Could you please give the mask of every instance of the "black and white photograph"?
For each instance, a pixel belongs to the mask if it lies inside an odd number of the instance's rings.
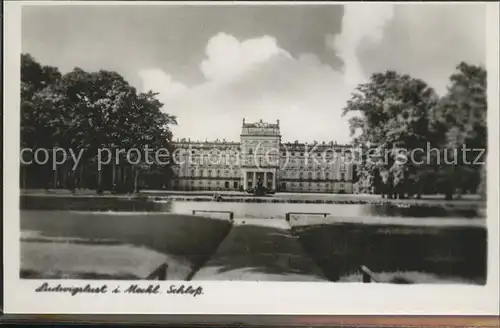
[[[483,314],[498,306],[498,156],[498,116],[498,103],[491,105],[490,74],[498,78],[497,67],[489,66],[487,3],[273,3],[151,3],[34,2],[9,5],[19,12],[16,49],[11,52],[20,82],[7,80],[18,96],[5,110],[5,127],[11,135],[13,170],[4,172],[5,190],[19,219],[4,216],[5,250],[16,244],[6,275],[38,296],[75,304],[89,293],[126,305],[130,296],[164,294],[172,297],[164,307],[216,299],[218,285],[232,290],[229,310],[250,302],[252,290],[271,289],[269,303],[283,290],[283,302],[314,301],[314,295],[322,295],[323,302],[344,302],[343,310],[357,298],[378,300],[386,289],[392,304],[450,296],[449,305]],[[484,304],[471,309],[473,302],[461,288],[481,296]],[[244,293],[237,297],[238,284],[247,282]],[[351,287],[357,293],[345,296]],[[266,297],[252,301],[266,303]],[[330,309],[324,303],[317,310]]]

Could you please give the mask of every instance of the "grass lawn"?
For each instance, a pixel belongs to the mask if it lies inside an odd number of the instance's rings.
[[[111,213],[52,211],[21,211],[21,231],[25,233],[21,237],[22,268],[27,276],[35,275],[34,271],[46,272],[50,276],[57,272],[88,272],[98,268],[100,274],[130,275],[139,277],[163,263],[167,262],[177,277],[181,275],[187,276],[198,269],[212,254],[231,228],[231,223],[225,220],[211,219],[186,215],[177,215],[165,213]],[[115,267],[115,272],[108,271]]]

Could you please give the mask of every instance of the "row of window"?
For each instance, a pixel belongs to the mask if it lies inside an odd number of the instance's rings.
[[[322,186],[319,182],[315,184],[309,183],[307,184],[302,182],[298,183],[293,182],[289,183],[281,183],[281,189],[287,189],[299,187],[304,187],[313,188],[315,187],[321,190]],[[214,185],[218,187],[223,186],[226,188],[232,188],[236,189],[240,187],[238,182],[221,181],[215,181]],[[201,186],[205,184],[201,181],[192,180],[188,183],[193,186]],[[324,189],[330,189],[331,185],[329,184],[324,185]],[[343,184],[339,184],[339,189],[344,189],[345,185]],[[212,181],[208,180],[208,185],[212,185]]]
[[[299,166],[281,166],[281,170],[286,172],[295,171],[305,171],[303,170],[314,171],[321,170],[330,171],[334,169],[327,166],[326,167],[318,166],[314,166],[311,164],[306,167],[301,165]],[[218,167],[222,169],[227,168],[234,168],[241,167],[238,165],[232,165],[225,163],[216,163],[217,165],[213,163],[208,163],[210,167]],[[196,167],[204,167],[199,163],[191,163],[192,169],[196,170]],[[339,168],[340,171],[346,171],[346,167],[345,164],[341,164]],[[251,165],[256,164],[254,161],[250,161],[242,164],[247,164]],[[230,164],[236,164],[235,162]],[[293,164],[292,162],[287,164]]]
[[[253,165],[257,163],[272,165],[280,164],[280,166],[287,166],[310,167],[308,168],[318,167],[325,168],[330,167],[337,163],[336,161],[326,160],[321,158],[315,159],[311,158],[305,159],[288,159],[284,158],[278,159],[278,157],[272,154],[267,154],[263,156],[230,156],[221,154],[219,155],[215,155],[193,156],[189,157],[183,162],[179,162],[180,164],[189,165],[202,165],[205,163],[213,166],[216,165],[238,165],[240,162],[244,164]],[[346,169],[346,163],[341,161],[339,163],[341,169]]]
[[[227,188],[233,188],[237,189],[239,187],[239,183],[238,182],[220,181],[215,181],[213,184],[211,180],[208,180],[208,185],[212,185],[212,184],[216,186],[224,186]],[[196,185],[200,185],[200,186],[204,185],[203,181],[192,180],[188,183],[194,186]]]
[[[307,176],[304,172],[299,172],[298,175],[299,179],[307,178],[312,179],[314,177],[317,179],[321,179],[322,177],[322,173],[318,172],[314,175],[313,174],[312,172],[308,172]],[[284,172],[279,176],[283,177],[287,177],[291,178],[295,176],[297,176],[296,172]],[[324,177],[324,178],[328,180],[332,177],[329,172],[325,172]],[[340,180],[345,180],[346,176],[344,172],[340,172]]]
[[[307,159],[307,163],[305,163],[306,161],[305,160],[297,159],[293,159],[289,160],[283,160],[280,162],[285,163],[298,165],[301,167],[306,167],[304,166],[311,167],[324,167],[331,166],[337,162],[335,162],[322,161],[322,159],[315,160],[313,159]],[[341,167],[345,169],[346,165],[344,162],[340,162],[340,167]]]
[[[201,171],[191,170],[190,177],[221,177],[222,172],[218,170],[214,172],[211,170],[205,171]],[[305,172],[299,172],[298,177],[302,179],[306,178],[313,179],[314,176],[317,180],[322,178],[322,173],[317,171],[316,175],[313,175],[313,172],[308,172],[307,177]],[[241,173],[238,171],[233,171],[231,176],[231,171],[224,171],[224,176],[227,177],[233,176],[234,177],[238,177]],[[295,172],[283,172],[285,173],[280,175],[283,177],[291,177],[296,176]],[[340,172],[340,180],[345,180],[346,176],[344,172]],[[325,179],[330,179],[331,177],[329,172],[324,172]]]
[[[214,172],[212,170],[204,171],[197,171],[192,169],[190,173],[191,173],[190,177],[205,177],[203,176],[211,177],[216,176],[214,177],[219,177],[221,176],[221,172],[222,171],[218,170]],[[232,174],[232,176],[236,177],[240,175],[240,172],[238,171],[233,171]],[[230,176],[231,171],[227,170],[223,172],[226,174],[223,176]]]
[[[317,183],[317,184],[308,183],[310,184],[305,184],[301,182],[300,183],[296,183],[292,182],[293,183],[282,183],[281,185],[281,189],[287,189],[299,187],[307,187],[311,188],[315,187],[317,188],[321,188],[321,184]],[[345,187],[345,185],[343,184],[339,184],[339,189],[344,189]],[[325,189],[330,189],[331,185],[329,184],[324,185]]]
[[[314,172],[318,173],[323,172],[334,172],[336,171],[332,168],[326,167],[327,168],[316,167],[312,168],[308,167],[291,167],[287,166],[287,167],[282,168],[281,167],[280,172],[285,173],[296,172],[294,173],[301,172],[306,172],[310,173]],[[345,172],[347,170],[340,170],[341,172]]]
[[[324,152],[320,152],[316,153],[311,153],[306,157],[309,158],[315,158],[319,159],[328,158],[328,159],[337,158],[344,160],[346,160],[345,159],[336,154]],[[296,157],[300,157],[305,158],[305,153],[301,152],[292,152],[288,153],[286,152],[281,152],[281,156],[284,157],[289,157],[287,156]],[[258,148],[258,152],[260,153],[264,153],[270,150],[263,148]],[[249,148],[247,153],[250,155],[254,155],[254,150],[251,148]],[[272,154],[275,155],[274,151]]]
[[[196,157],[209,157],[230,156],[235,158],[238,157],[244,157],[246,156],[241,156],[237,150],[227,151],[222,150],[202,151],[193,150],[189,151],[187,150],[182,154],[185,156],[189,154],[189,152]],[[335,158],[341,160],[346,160],[337,155],[318,153],[314,154],[307,156],[311,161],[314,158],[318,160],[323,160],[324,158],[331,159]],[[304,153],[298,153],[292,152],[287,154],[286,152],[281,152],[281,157],[285,158],[289,156],[294,157],[298,156],[303,158],[296,158],[296,160],[302,159],[306,159]],[[257,153],[269,156],[277,156],[278,154],[274,152],[269,152],[269,149],[259,148]],[[254,155],[254,150],[250,148],[246,154],[248,155]]]

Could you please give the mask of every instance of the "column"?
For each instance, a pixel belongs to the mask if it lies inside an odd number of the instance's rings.
[[[264,181],[263,182],[266,189],[267,187],[267,172],[264,172]]]
[[[252,187],[255,187],[257,183],[256,178],[256,173],[254,170],[253,174]]]
[[[243,171],[243,176],[244,174],[243,181],[243,187],[245,191],[247,188],[247,172],[245,171]]]
[[[276,188],[276,174],[274,173],[272,173],[272,188],[275,192]]]

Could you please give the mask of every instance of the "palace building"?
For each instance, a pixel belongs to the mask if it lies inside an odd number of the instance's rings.
[[[278,192],[353,193],[353,167],[350,146],[346,145],[338,145],[334,142],[310,143],[301,143],[297,141],[292,143],[282,143],[279,120],[275,123],[266,123],[262,121],[252,123],[248,123],[243,120],[239,142],[218,141],[208,142],[193,141],[184,139],[174,142],[175,151],[174,156],[175,162],[173,188],[179,190],[197,190],[240,191],[255,187],[260,180],[268,189]]]

